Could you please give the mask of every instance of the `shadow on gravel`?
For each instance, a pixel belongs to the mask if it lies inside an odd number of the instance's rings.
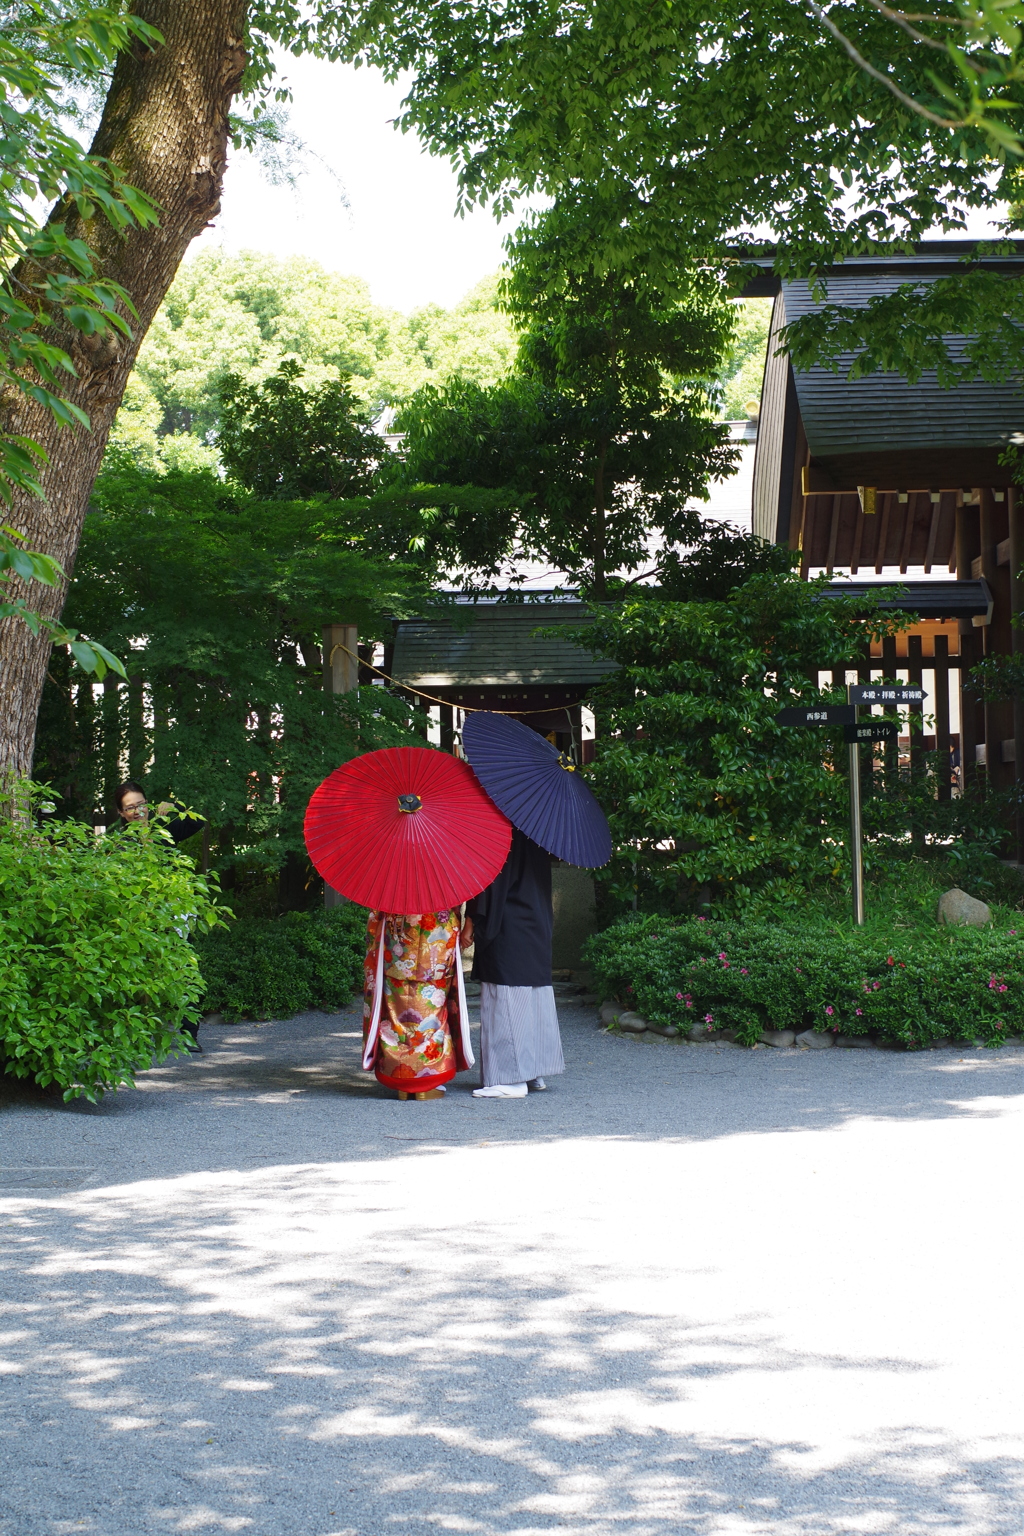
[[[352,1138],[345,1155],[375,1155],[382,1136],[397,1143],[471,1144],[481,1135],[516,1141],[602,1135],[655,1141],[825,1129],[862,1119],[912,1121],[997,1117],[1024,1094],[1024,1049],[950,1049],[916,1052],[776,1049],[641,1042],[610,1035],[595,1027],[593,1011],[561,1004],[559,1008],[568,1069],[544,1094],[502,1104],[472,1100],[480,1069],[459,1075],[442,1103],[399,1105],[395,1095],[360,1069],[359,1005],[340,1015],[306,1014],[285,1022],[206,1027],[202,1033],[205,1055],[177,1057],[139,1076],[136,1089],[110,1094],[94,1107],[83,1100],[68,1102],[10,1078],[0,1077],[0,1116],[28,1116],[47,1124],[79,1118],[107,1121],[142,1115],[157,1126],[187,1103],[191,1112],[238,1116],[240,1145],[265,1105],[308,1105],[309,1155],[320,1156],[325,1127],[334,1139]],[[204,1147],[175,1147],[174,1172],[203,1167]]]
[[[644,1294],[629,1302],[630,1256],[610,1270],[607,1252],[588,1251],[585,1221],[569,1239],[528,1201],[485,1217],[486,1182],[470,1195],[465,1227],[458,1227],[459,1175],[468,1162],[461,1152],[424,1158],[413,1185],[406,1169],[333,1165],[143,1183],[74,1195],[56,1204],[9,1202],[4,1209],[4,1264],[17,1263],[25,1281],[7,1285],[3,1332],[5,1474],[0,1494],[2,1536],[149,1536],[155,1532],[240,1531],[262,1536],[422,1536],[439,1531],[521,1536],[558,1530],[584,1536],[724,1536],[881,1532],[906,1536],[1018,1536],[1022,1522],[1022,1463],[977,1437],[968,1451],[934,1429],[887,1416],[887,1393],[934,1368],[925,1362],[787,1350],[763,1315],[721,1315],[709,1326],[678,1301],[700,1278],[706,1259],[682,1243],[663,1307]]]

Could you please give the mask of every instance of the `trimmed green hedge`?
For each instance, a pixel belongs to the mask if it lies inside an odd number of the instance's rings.
[[[917,1048],[939,1038],[976,1039],[995,1046],[1004,1038],[1024,1035],[1024,918],[1020,931],[940,927],[882,934],[872,930],[847,930],[812,919],[793,926],[654,917],[624,919],[590,940],[586,951],[597,987],[604,997],[615,997],[653,1022],[675,1025],[680,1031],[731,1029],[742,1043],[754,1044],[764,1029],[816,1030],[875,1036]]]
[[[277,919],[240,917],[227,927],[198,936],[195,944],[206,991],[202,1006],[206,1012],[220,1012],[229,1023],[243,1018],[280,1019],[308,1010],[334,1011],[350,1003],[353,993],[362,990],[367,914],[365,909],[349,903],[335,909],[289,913]]]

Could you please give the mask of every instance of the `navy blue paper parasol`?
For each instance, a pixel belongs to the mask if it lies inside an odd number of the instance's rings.
[[[569,759],[542,736],[517,720],[495,713],[480,711],[469,714],[463,729],[463,743],[469,763],[492,800],[516,827],[554,856],[573,865],[592,869],[607,863],[612,854],[611,834],[602,808]]]

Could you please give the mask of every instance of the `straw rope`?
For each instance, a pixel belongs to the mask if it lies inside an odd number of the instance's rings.
[[[488,712],[511,716],[526,716],[545,713],[557,713],[566,712],[566,706],[552,706],[522,710],[501,710],[457,704],[451,700],[437,697],[395,678],[362,659],[348,647],[339,642],[332,647],[327,664],[332,665],[336,652],[341,651],[354,659],[359,667],[365,667],[391,684],[430,702],[459,709],[465,713]]]

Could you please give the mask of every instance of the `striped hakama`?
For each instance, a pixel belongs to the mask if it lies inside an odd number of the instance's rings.
[[[484,981],[481,985],[481,1027],[480,1042],[483,1086],[515,1084],[562,1073],[565,1069],[553,990],[551,986],[534,987],[504,985]]]

